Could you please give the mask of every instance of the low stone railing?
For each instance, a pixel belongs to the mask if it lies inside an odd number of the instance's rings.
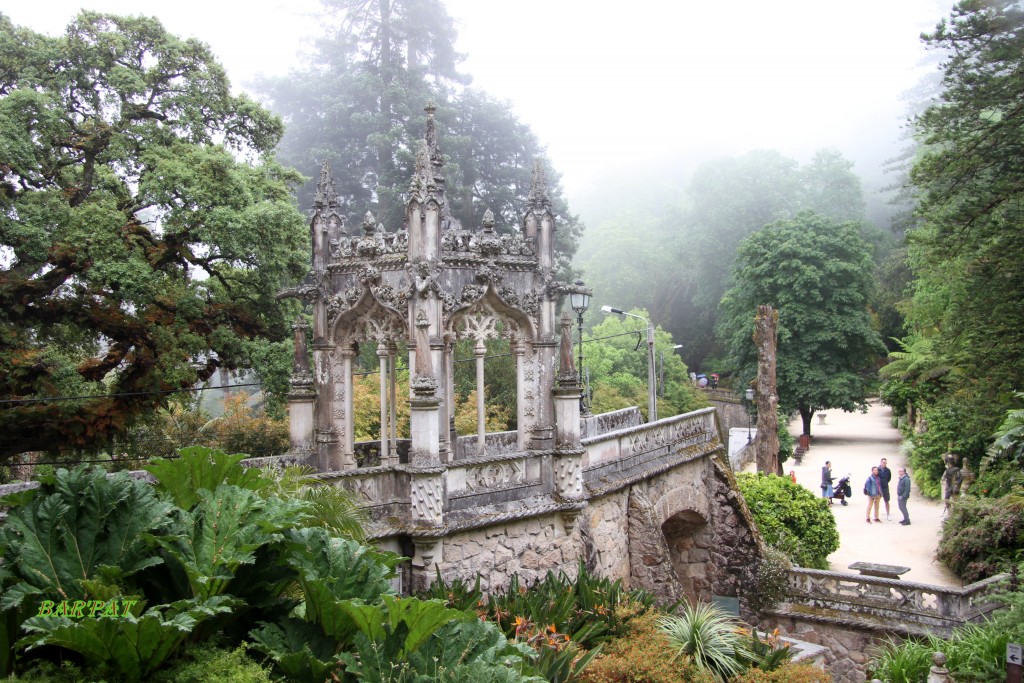
[[[789,587],[787,601],[790,611],[831,618],[847,617],[863,622],[879,621],[879,628],[892,632],[894,624],[904,624],[908,633],[931,632],[947,635],[956,627],[979,621],[1000,606],[989,597],[998,584],[1009,578],[1005,573],[962,587],[947,587],[890,579],[810,569],[794,568],[788,572]]]

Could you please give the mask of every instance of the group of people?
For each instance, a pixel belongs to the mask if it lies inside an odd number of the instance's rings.
[[[879,465],[872,467],[871,472],[864,485],[863,492],[868,498],[866,517],[867,523],[881,523],[880,514],[880,507],[883,500],[887,519],[890,519],[890,484],[893,472],[887,467],[887,458],[881,458]],[[831,461],[827,461],[822,468],[822,496],[828,499],[830,504],[837,496],[844,506],[849,495],[849,475],[840,480],[837,487],[833,487],[834,478],[831,473]],[[898,479],[896,490],[897,505],[902,516],[901,525],[910,525],[907,503],[910,493],[911,483],[905,467],[897,468]]]

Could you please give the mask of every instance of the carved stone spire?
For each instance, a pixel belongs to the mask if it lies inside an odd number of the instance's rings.
[[[415,161],[414,173],[410,183],[410,195],[422,201],[435,190],[435,184],[432,169],[428,144],[426,140],[420,140],[417,146]]]
[[[328,207],[336,208],[341,205],[338,200],[337,193],[332,171],[329,163],[326,159],[322,165],[319,179],[316,191],[314,197],[314,209],[321,210]]]
[[[532,173],[531,184],[528,201],[529,207],[539,213],[545,211],[550,211],[551,207],[545,170],[540,159],[536,159]]]

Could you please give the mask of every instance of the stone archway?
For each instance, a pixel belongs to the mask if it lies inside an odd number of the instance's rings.
[[[668,550],[669,561],[679,583],[682,594],[692,603],[711,602],[713,581],[711,564],[714,539],[713,529],[706,519],[698,512],[691,510],[683,510],[673,515],[661,525],[661,531],[664,535]]]

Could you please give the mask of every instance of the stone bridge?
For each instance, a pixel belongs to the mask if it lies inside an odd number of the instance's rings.
[[[623,579],[628,586],[648,589],[669,602],[682,597],[705,601],[723,597],[743,600],[760,556],[759,541],[739,497],[718,434],[714,408],[644,424],[637,408],[581,420],[589,435],[581,440],[579,463],[567,463],[559,452],[516,450],[513,434],[488,434],[488,454],[460,457],[429,473],[404,463],[325,473],[320,478],[355,492],[372,515],[372,536],[383,546],[412,557],[404,578],[412,589],[425,588],[439,569],[444,577],[473,580],[480,574],[484,590],[505,585],[514,573],[529,582],[559,568],[572,575],[579,560],[601,575]],[[413,507],[434,504],[439,508],[439,524],[425,528],[414,523]],[[428,500],[416,478],[425,476],[440,476],[442,496],[436,501]]]

